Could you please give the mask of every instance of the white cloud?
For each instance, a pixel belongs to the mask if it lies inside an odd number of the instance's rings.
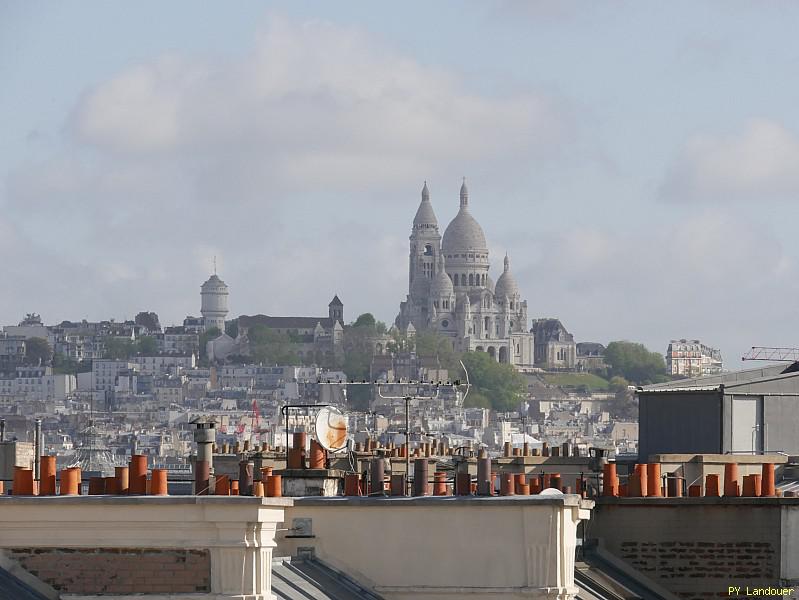
[[[795,298],[799,289],[796,259],[786,252],[771,230],[743,218],[705,210],[671,225],[655,224],[632,231],[617,231],[601,228],[586,228],[558,233],[540,241],[536,260],[516,267],[522,293],[528,293],[530,315],[560,316],[578,340],[606,341],[609,330],[616,339],[626,338],[644,342],[653,350],[664,352],[670,338],[698,337],[725,350],[731,367],[736,367],[735,357],[749,346],[788,343],[784,323],[795,318]]]
[[[509,157],[521,151],[545,151],[558,143],[570,128],[568,120],[552,99],[537,93],[523,93],[503,98],[476,93],[450,72],[423,65],[386,48],[358,31],[318,22],[296,23],[274,17],[257,39],[254,50],[239,61],[219,61],[171,55],[131,67],[86,93],[74,111],[71,129],[78,140],[104,151],[135,157],[155,154],[190,161],[229,156],[246,164],[253,161],[274,180],[295,185],[301,179],[306,187],[349,189],[354,181],[380,186],[390,182],[416,180],[433,165],[454,165]]]
[[[35,293],[44,318],[121,317],[153,309],[168,323],[198,310],[198,287],[210,272],[213,254],[219,257],[219,273],[231,286],[232,311],[283,314],[319,313],[337,291],[351,311],[373,311],[390,320],[407,286],[407,241],[396,235],[395,217],[402,218],[402,236],[410,224],[422,179],[452,177],[452,198],[457,203],[457,176],[480,169],[539,161],[575,139],[564,103],[531,91],[499,96],[479,92],[452,72],[419,63],[359,31],[319,22],[300,23],[271,17],[247,54],[231,58],[169,54],[128,67],[80,95],[68,119],[63,147],[54,156],[23,164],[6,178],[4,211],[34,250],[25,266],[54,289],[75,291],[57,294]],[[7,319],[23,313],[36,285],[0,308]]]
[[[799,193],[799,138],[779,123],[766,119],[752,119],[739,131],[730,135],[700,134],[690,139],[670,169],[661,187],[661,198],[675,202],[713,202],[736,201],[762,202],[795,199]]]

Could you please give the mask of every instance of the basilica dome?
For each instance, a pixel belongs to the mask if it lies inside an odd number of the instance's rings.
[[[460,209],[456,216],[447,227],[443,235],[442,246],[443,253],[448,256],[458,253],[479,251],[487,253],[488,248],[485,236],[481,227],[468,210],[468,190],[464,181],[460,193]]]
[[[518,285],[509,268],[509,258],[506,256],[504,260],[504,271],[497,281],[495,288],[495,295],[499,300],[505,297],[512,298],[519,294]]]
[[[444,260],[443,256],[439,259],[438,271],[434,277],[431,285],[430,292],[432,297],[449,296],[454,294],[454,289],[452,281],[445,271],[444,264]]]

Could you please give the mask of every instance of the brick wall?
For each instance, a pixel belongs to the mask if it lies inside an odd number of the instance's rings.
[[[702,580],[702,586],[706,587],[708,579],[718,581],[718,591],[709,590],[702,592],[680,591],[676,594],[686,599],[701,598],[730,597],[726,586],[733,582],[745,581],[744,585],[765,579],[775,585],[779,579],[775,549],[771,543],[761,542],[667,541],[655,542],[623,541],[619,557],[628,562],[638,570],[668,587],[669,582],[684,583],[694,580]]]
[[[630,499],[600,500],[590,522],[586,526],[587,537],[597,539],[606,550],[684,600],[702,600],[714,598],[736,598],[728,593],[728,586],[751,587],[779,587],[795,578],[786,567],[781,566],[783,538],[792,534],[784,519],[784,511],[799,511],[799,503],[790,507],[778,499],[751,499],[715,500],[708,498],[642,500]]]
[[[20,563],[22,567],[58,591],[73,594],[193,593],[210,591],[210,558],[207,550],[156,549],[69,549],[42,548],[38,549],[12,549],[8,551],[10,557]]]

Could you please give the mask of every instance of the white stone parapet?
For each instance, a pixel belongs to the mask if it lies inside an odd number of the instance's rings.
[[[271,600],[271,562],[278,522],[283,523],[285,510],[293,504],[289,498],[228,497],[203,496],[139,497],[114,496],[26,497],[2,496],[0,500],[0,549],[11,555],[21,549],[49,549],[53,551],[92,549],[148,550],[197,550],[207,552],[210,560],[210,589],[204,592],[178,595],[148,593],[145,597],[149,599],[180,597],[186,600],[196,598],[223,600]],[[103,598],[130,597],[126,594],[104,594]],[[64,597],[80,598],[79,594]]]
[[[294,498],[295,504],[285,512],[287,525],[302,524],[305,535],[279,534],[276,552],[280,555],[296,555],[302,548],[389,600],[450,600],[454,598],[469,598],[485,600],[572,600],[578,594],[573,577],[578,522],[590,518],[593,502],[574,495],[549,496],[469,497],[391,497]]]

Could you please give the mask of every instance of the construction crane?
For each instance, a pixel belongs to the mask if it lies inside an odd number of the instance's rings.
[[[256,399],[253,399],[252,405],[251,418],[251,429],[253,433],[258,435],[271,432],[271,428],[267,426],[268,427],[262,427],[260,421],[260,415]]]
[[[756,360],[778,362],[794,362],[799,361],[799,348],[787,347],[763,347],[753,346],[742,358],[743,361],[752,360]]]
[[[253,399],[252,406],[252,430],[255,431],[259,429],[260,425],[260,417],[256,399]]]

